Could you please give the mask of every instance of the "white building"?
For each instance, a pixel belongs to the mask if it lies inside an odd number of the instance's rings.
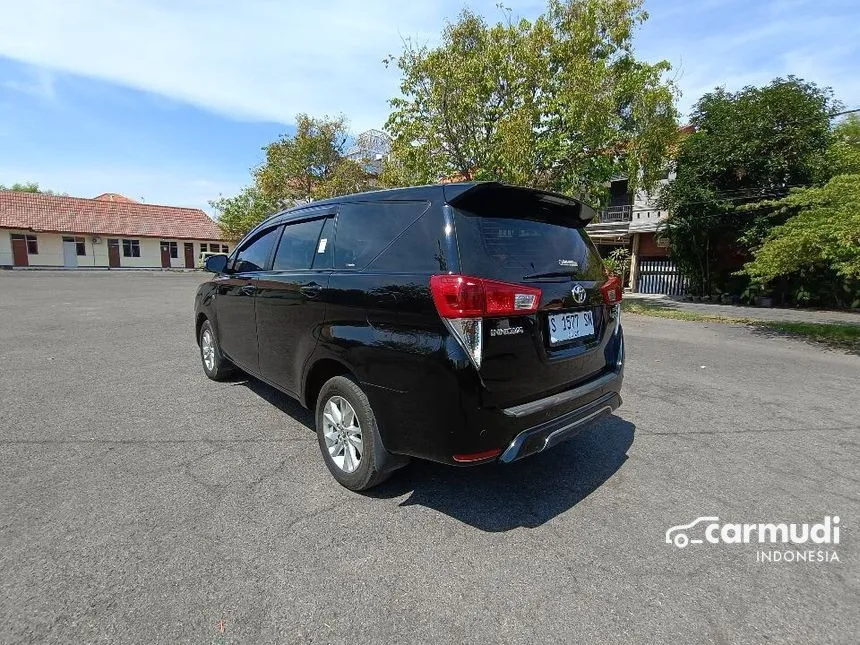
[[[631,250],[631,263],[628,286],[633,292],[656,293],[679,295],[685,291],[686,284],[669,257],[668,246],[656,234],[658,228],[669,216],[668,211],[659,209],[652,195],[640,190],[635,193],[630,192],[627,178],[616,178],[610,184],[610,204],[587,228],[588,233],[604,257],[620,246]],[[670,181],[668,177],[661,181],[661,185]],[[652,194],[657,194],[658,188]]]
[[[92,199],[7,191],[0,191],[0,267],[31,266],[47,267],[164,268],[194,268],[201,252],[228,252],[231,246],[222,239],[218,225],[201,210],[140,203],[118,194],[107,193]]]

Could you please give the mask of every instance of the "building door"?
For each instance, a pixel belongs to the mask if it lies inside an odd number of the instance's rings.
[[[168,242],[161,242],[160,246],[161,254],[161,264],[162,268],[171,268],[170,246]]]
[[[187,241],[184,245],[185,267],[190,269],[194,268],[194,250],[193,243],[187,243]]]
[[[109,266],[111,268],[117,268],[121,267],[120,260],[119,239],[108,239],[107,244],[108,244]]]
[[[68,268],[75,268],[78,266],[77,255],[77,246],[74,238],[68,237],[63,237],[63,254],[64,266]]]
[[[23,235],[19,236],[13,235],[11,240],[13,253],[13,262],[14,266],[29,266],[27,243]]]

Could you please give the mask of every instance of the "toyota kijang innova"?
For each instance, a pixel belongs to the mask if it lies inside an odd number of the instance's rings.
[[[338,482],[355,491],[375,486],[413,457],[453,464],[509,463],[544,450],[574,435],[586,424],[614,411],[621,403],[624,355],[620,310],[622,285],[608,274],[584,227],[595,214],[588,206],[563,195],[494,183],[461,183],[378,191],[308,204],[273,215],[249,233],[229,256],[208,257],[205,267],[215,275],[198,289],[195,306],[196,334],[205,374],[218,381],[238,368],[293,397],[314,412],[319,444],[327,467]]]

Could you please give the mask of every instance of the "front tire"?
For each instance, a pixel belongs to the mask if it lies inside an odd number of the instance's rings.
[[[354,491],[366,490],[385,481],[390,475],[389,463],[391,459],[382,446],[375,416],[366,395],[354,380],[346,376],[335,376],[324,384],[317,398],[315,418],[319,445],[326,465],[333,476],[342,486]]]
[[[201,326],[198,339],[198,343],[200,348],[201,360],[205,374],[209,378],[216,381],[224,380],[235,373],[235,367],[221,352],[217,338],[210,322],[206,319]]]

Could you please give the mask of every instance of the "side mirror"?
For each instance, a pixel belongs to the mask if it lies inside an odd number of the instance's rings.
[[[225,273],[228,261],[228,256],[222,254],[209,256],[205,261],[204,267],[206,271],[218,274]]]

